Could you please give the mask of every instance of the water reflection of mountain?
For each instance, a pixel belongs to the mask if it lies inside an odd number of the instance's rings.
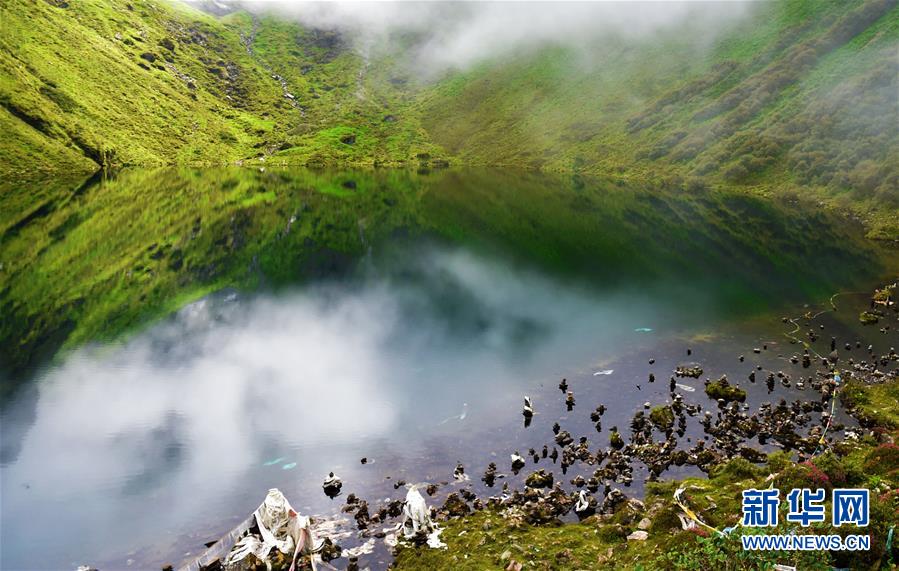
[[[131,170],[81,187],[75,192],[45,187],[24,220],[4,220],[0,301],[5,316],[0,330],[0,357],[8,388],[61,347],[111,337],[132,329],[209,292],[229,286],[274,289],[314,279],[348,274],[359,256],[387,243],[413,245],[427,237],[499,254],[598,289],[638,283],[646,287],[675,288],[697,281],[724,306],[740,311],[764,308],[772,298],[814,297],[884,272],[884,262],[874,246],[861,238],[861,229],[814,209],[776,203],[740,192],[624,187],[604,181],[524,172],[491,170],[412,172],[391,170],[361,171],[262,170],[236,168]]]

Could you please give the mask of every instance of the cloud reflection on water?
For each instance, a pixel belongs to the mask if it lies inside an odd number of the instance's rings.
[[[622,331],[662,318],[662,309],[639,294],[594,294],[562,285],[548,278],[461,251],[429,248],[369,268],[362,279],[322,284],[285,295],[260,295],[244,299],[224,293],[192,304],[167,320],[118,345],[90,347],[76,352],[40,380],[35,422],[25,433],[18,457],[3,466],[3,565],[26,566],[38,548],[52,565],[112,555],[177,538],[178,533],[233,515],[244,504],[252,505],[269,485],[289,485],[311,509],[328,509],[316,479],[336,464],[355,489],[362,485],[357,474],[360,450],[370,455],[400,456],[413,465],[426,443],[439,431],[482,428],[496,422],[498,411],[515,411],[521,391],[542,377],[619,345]],[[298,465],[295,471],[273,470],[258,474],[264,461],[282,456]],[[464,426],[444,425],[439,421],[459,414],[465,402],[473,404]],[[61,538],[50,551],[38,547],[48,534]]]

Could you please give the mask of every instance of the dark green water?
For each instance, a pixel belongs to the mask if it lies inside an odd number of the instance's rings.
[[[575,383],[590,383],[597,396],[625,423],[635,406],[667,397],[664,386],[635,393],[631,384],[646,373],[625,356],[652,353],[664,364],[673,340],[730,330],[753,318],[825,300],[833,293],[869,287],[899,269],[895,254],[863,239],[861,227],[808,206],[769,201],[734,191],[686,192],[519,172],[485,171],[454,172],[258,170],[232,168],[133,170],[77,188],[51,185],[4,199],[24,201],[19,218],[4,212],[0,247],[3,369],[2,446],[2,568],[68,568],[83,564],[150,567],[179,561],[253,510],[269,487],[279,486],[303,512],[330,515],[339,508],[320,493],[321,478],[333,468],[356,493],[396,494],[384,477],[445,481],[457,459],[481,471],[491,449],[508,458],[508,446],[540,446],[555,416],[545,412],[525,434],[519,425],[521,394],[539,394],[565,374]],[[745,348],[732,338],[715,345],[728,361]],[[614,362],[615,374],[592,376]],[[362,455],[375,461],[360,467]]]
[[[738,192],[716,191],[692,194],[679,190],[617,186],[605,181],[507,171],[437,171],[426,174],[397,171],[345,171],[224,169],[131,170],[75,188],[59,182],[8,191],[2,221],[0,298],[5,316],[0,331],[0,359],[7,389],[25,370],[52,355],[63,342],[73,345],[129,331],[208,292],[228,286],[277,289],[323,277],[347,275],[357,259],[375,246],[416,244],[425,239],[490,254],[599,289],[622,287],[655,289],[658,296],[678,295],[679,289],[698,290],[721,311],[737,314],[762,310],[774,303],[813,298],[888,273],[890,262],[875,245],[862,239],[859,226],[802,205],[775,203]]]

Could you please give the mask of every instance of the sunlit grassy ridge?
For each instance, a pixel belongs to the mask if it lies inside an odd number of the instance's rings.
[[[155,165],[177,162],[219,162],[239,159],[251,153],[254,145],[279,123],[284,123],[293,111],[284,101],[280,89],[251,59],[236,39],[214,18],[176,4],[98,0],[72,3],[37,0],[17,0],[2,7],[2,35],[0,41],[0,101],[4,110],[4,128],[13,133],[27,133],[34,139],[36,130],[44,147],[18,145],[18,137],[6,137],[0,151],[0,164],[5,175],[28,173],[36,168],[53,170],[59,157],[53,146],[66,146],[65,158],[82,155],[98,165],[138,164]]]
[[[296,164],[410,165],[443,164],[499,165],[653,180],[663,177],[680,184],[737,184],[765,193],[809,193],[864,216],[877,237],[895,237],[899,195],[897,111],[899,15],[895,0],[790,0],[752,5],[750,15],[710,34],[693,23],[640,39],[610,35],[580,50],[551,46],[506,57],[488,58],[470,69],[450,71],[433,80],[420,77],[425,71],[401,64],[416,38],[406,38],[397,46],[369,45],[363,58],[353,35],[305,28],[273,15],[239,12],[217,18],[173,2],[15,0],[0,7],[0,123],[7,135],[0,144],[0,175],[18,177],[40,171],[88,171],[100,165],[220,164],[249,159]],[[41,205],[24,199],[9,204],[4,195],[4,209],[20,219]]]

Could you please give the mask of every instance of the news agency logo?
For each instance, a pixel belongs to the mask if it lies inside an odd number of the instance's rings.
[[[870,537],[866,535],[851,535],[844,538],[838,535],[794,535],[744,535],[742,539],[743,549],[762,550],[819,550],[824,549],[847,550],[869,550]],[[742,526],[757,528],[774,527],[778,526],[779,508],[781,504],[780,489],[747,489],[742,492]],[[835,527],[850,525],[865,527],[869,525],[869,489],[833,489],[831,496],[831,524]],[[813,523],[823,523],[828,519],[825,505],[826,491],[822,489],[794,488],[786,496],[787,506],[786,521],[806,528]]]

